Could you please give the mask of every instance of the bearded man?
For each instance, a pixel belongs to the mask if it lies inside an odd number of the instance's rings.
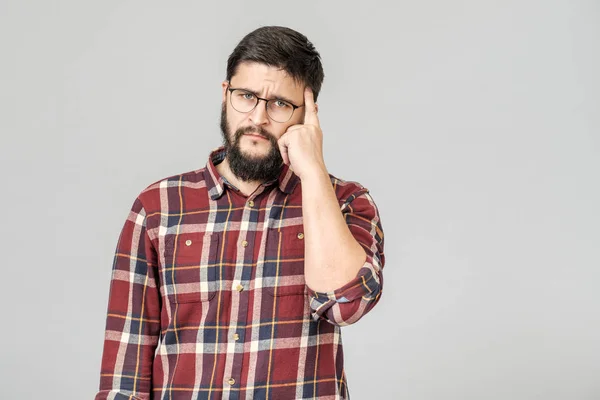
[[[378,210],[368,190],[360,184],[329,175],[323,157],[323,133],[319,124],[317,100],[324,76],[320,55],[304,35],[286,27],[261,27],[244,37],[228,58],[226,78],[222,85],[222,146],[212,151],[204,168],[164,178],[148,186],[137,196],[120,234],[113,263],[99,391],[95,399],[347,399],[349,395],[344,367],[341,327],[357,322],[377,304],[382,292],[382,270],[384,266],[384,237]]]

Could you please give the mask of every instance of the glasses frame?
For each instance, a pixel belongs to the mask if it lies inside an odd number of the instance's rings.
[[[265,110],[268,117],[273,121],[279,123],[285,123],[289,121],[293,116],[295,111],[299,108],[304,107],[304,104],[299,106],[294,104],[289,101],[276,98],[270,99],[266,99],[258,97],[255,93],[246,89],[229,87],[230,83],[228,83],[228,90],[230,94],[230,103],[234,110],[240,113],[244,113],[246,114],[251,112],[255,110],[261,100],[265,101]],[[240,90],[247,93],[254,95],[256,99],[256,103],[254,107],[248,111],[244,112],[237,110],[233,104],[232,99],[232,92],[236,90]],[[291,105],[293,110],[289,118],[285,121],[278,121],[272,118],[269,113],[268,108],[268,104],[273,101],[282,101]]]

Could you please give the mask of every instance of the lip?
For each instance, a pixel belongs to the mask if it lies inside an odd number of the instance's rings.
[[[260,135],[252,134],[246,134],[244,135],[250,136],[256,138],[262,139],[265,140],[269,140],[265,137]]]

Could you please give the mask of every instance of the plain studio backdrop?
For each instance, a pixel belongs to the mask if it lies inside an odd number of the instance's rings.
[[[326,76],[319,102],[326,164],[331,174],[366,185],[379,207],[385,234],[384,292],[378,306],[355,325],[343,328],[346,370],[352,399],[465,400],[600,399],[600,3],[596,1],[300,1],[296,2],[106,1],[4,1],[0,2],[0,89],[2,252],[0,399],[92,399],[98,386],[112,260],[118,236],[133,200],[145,186],[166,176],[201,168],[221,141],[218,124],[227,57],[242,36],[262,25],[285,25],[306,34],[321,53]]]

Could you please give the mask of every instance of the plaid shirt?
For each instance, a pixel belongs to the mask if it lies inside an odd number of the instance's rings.
[[[343,363],[343,353],[340,327],[354,323],[375,306],[381,295],[384,260],[382,228],[377,208],[367,189],[356,183],[343,181],[330,175],[341,209],[350,230],[368,255],[355,279],[337,290],[325,293],[315,292],[305,284],[301,181],[285,164],[278,179],[260,186],[249,198],[221,177],[214,166],[226,157],[222,146],[212,152],[205,168],[160,180],[144,189],[134,202],[120,235],[113,263],[99,391],[95,399],[345,399],[349,397]]]

